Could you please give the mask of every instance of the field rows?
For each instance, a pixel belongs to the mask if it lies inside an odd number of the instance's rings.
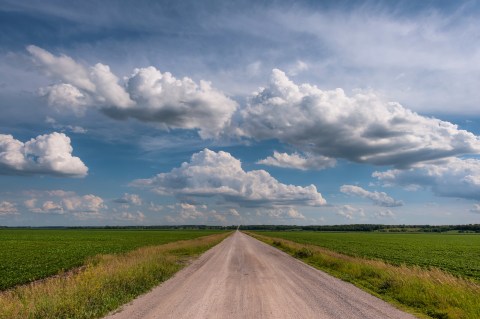
[[[366,233],[354,232],[348,233],[334,232],[330,233],[322,232],[257,232],[267,236],[282,238],[300,243],[317,245],[343,254],[374,259],[380,259],[395,265],[405,264],[410,265],[416,265],[427,268],[433,266],[454,274],[480,280],[480,235],[470,234],[403,234],[381,233]]]
[[[145,246],[159,245],[180,240],[186,240],[217,233],[219,231],[203,230],[172,231],[166,230],[0,230],[0,291],[16,285],[47,277],[72,268],[81,266],[88,258],[100,254],[109,254],[122,253]]]

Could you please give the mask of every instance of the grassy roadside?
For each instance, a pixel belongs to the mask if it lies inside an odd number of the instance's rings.
[[[426,269],[415,266],[395,266],[381,261],[343,255],[314,245],[297,243],[283,239],[264,236],[257,233],[244,232],[251,236],[278,248],[295,257],[342,280],[349,282],[381,298],[398,306],[402,309],[420,317],[445,319],[450,318],[462,318],[469,319],[480,318],[480,285],[472,281],[457,277],[435,268]]]
[[[220,242],[232,233],[221,233],[190,240],[180,241],[157,246],[143,247],[127,253],[118,255],[98,255],[88,260],[83,269],[70,275],[54,277],[26,286],[20,286],[4,292],[0,293],[0,319],[51,318],[99,318],[166,280],[183,267],[188,259],[199,255]]]

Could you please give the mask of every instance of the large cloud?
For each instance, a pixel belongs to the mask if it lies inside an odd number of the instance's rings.
[[[396,200],[389,196],[385,192],[381,192],[373,191],[375,192],[368,191],[358,186],[352,185],[343,185],[340,189],[341,192],[346,194],[358,196],[372,200],[375,205],[386,207],[391,207],[402,206],[403,202]]]
[[[374,172],[372,177],[375,177],[388,186],[403,186],[412,189],[420,187],[430,188],[435,194],[439,196],[463,198],[467,199],[480,200],[480,160],[476,159],[470,159],[451,158],[427,163],[418,164],[406,170],[393,169],[382,172]]]
[[[46,175],[82,177],[87,175],[88,169],[82,161],[78,157],[72,156],[73,149],[70,143],[70,138],[62,133],[53,133],[38,136],[25,143],[15,139],[10,135],[0,134],[0,174],[8,174],[31,175],[35,174]]]
[[[300,205],[317,206],[325,204],[325,200],[313,184],[306,187],[282,184],[267,172],[263,170],[256,170],[247,172],[242,169],[240,161],[227,152],[216,152],[206,149],[198,153],[193,154],[189,163],[184,163],[179,167],[167,173],[161,173],[149,179],[134,180],[133,185],[147,187],[161,194],[172,194],[178,196],[200,196],[209,197],[218,196],[229,202],[233,202],[245,206],[271,206]]]
[[[477,136],[467,131],[458,129],[456,125],[433,118],[421,116],[394,102],[387,102],[373,93],[358,93],[350,97],[345,94],[343,90],[324,91],[313,85],[305,84],[298,85],[293,82],[280,70],[274,68],[269,86],[262,88],[249,100],[248,104],[240,113],[236,124],[232,128],[233,134],[258,140],[275,139],[291,145],[302,151],[334,158],[343,158],[356,162],[378,165],[393,165],[397,167],[406,167],[415,163],[464,154],[480,152],[480,142]]]
[[[275,150],[273,155],[266,158],[258,161],[257,164],[261,164],[265,165],[281,167],[286,168],[291,168],[303,170],[310,170],[312,169],[319,170],[327,168],[334,167],[336,163],[335,159],[322,156],[317,156],[308,154],[307,156],[303,156],[297,153],[290,154],[286,153],[280,153]]]
[[[71,108],[77,115],[81,115],[88,106],[97,106],[106,114],[115,119],[135,118],[141,121],[157,123],[166,128],[198,129],[202,138],[208,138],[215,137],[229,122],[238,104],[219,91],[211,87],[210,83],[202,80],[198,84],[188,77],[177,79],[168,72],[162,73],[153,66],[137,69],[127,78],[124,84],[120,84],[117,76],[111,72],[109,66],[99,63],[91,67],[83,66],[66,55],[54,56],[49,52],[38,47],[31,45],[27,48],[37,65],[52,77],[64,82],[40,89],[40,94],[46,96],[48,103],[58,109],[63,108]]]

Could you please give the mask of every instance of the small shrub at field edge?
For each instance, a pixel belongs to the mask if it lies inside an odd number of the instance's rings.
[[[302,248],[295,251],[294,256],[297,258],[305,258],[312,257],[313,255],[312,251],[310,249],[303,247]]]
[[[272,244],[277,247],[282,247],[282,242],[277,240],[274,240]]]
[[[382,261],[344,255],[324,248],[309,244],[301,244],[283,239],[268,237],[255,233],[251,234],[256,238],[273,245],[275,241],[282,243],[280,249],[302,260],[339,278],[352,283],[387,300],[404,306],[413,313],[426,315],[432,318],[443,319],[452,318],[467,318],[476,319],[480,318],[480,304],[478,300],[480,293],[480,285],[468,279],[463,279],[436,268],[425,269],[418,266],[396,265],[389,264]]]

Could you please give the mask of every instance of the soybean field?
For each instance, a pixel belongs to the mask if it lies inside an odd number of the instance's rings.
[[[472,234],[444,234],[410,233],[406,234],[386,233],[334,232],[323,232],[292,231],[288,232],[257,232],[267,236],[281,238],[300,243],[317,245],[347,255],[375,259],[380,259],[395,265],[405,264],[410,265],[416,265],[427,268],[436,267],[453,274],[474,279],[480,282],[480,235]]]
[[[80,230],[70,229],[54,230],[32,229],[5,229],[0,231],[0,290],[4,290],[17,285],[26,283],[53,275],[81,266],[87,258],[99,254],[110,254],[123,253],[144,246],[159,245],[175,241],[192,239],[220,232],[213,230],[106,230],[84,229]]]

